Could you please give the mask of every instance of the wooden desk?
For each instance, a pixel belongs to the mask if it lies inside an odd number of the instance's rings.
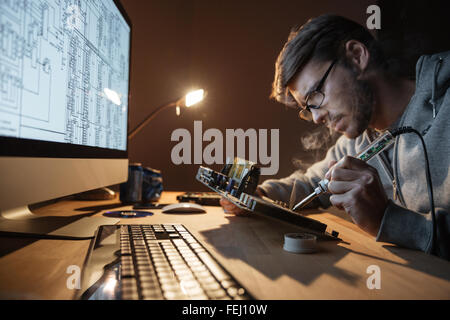
[[[154,215],[146,218],[121,220],[125,223],[147,224],[172,223],[183,223],[207,248],[250,292],[256,299],[450,299],[450,263],[436,257],[384,243],[378,243],[351,223],[329,213],[314,214],[314,218],[327,224],[331,228],[338,231],[344,242],[320,242],[320,252],[312,254],[294,254],[283,251],[284,234],[299,231],[295,226],[260,216],[239,217],[224,214],[220,207],[208,207],[208,214],[163,214],[158,210],[153,210]],[[26,239],[0,238],[0,299],[72,299],[74,291],[67,289],[66,282],[70,275],[66,273],[68,265],[82,266],[90,241],[30,240]],[[41,215],[70,215],[83,213],[102,214],[106,206],[116,204],[118,200],[97,202],[64,201],[41,208],[36,212]],[[366,283],[368,278],[367,268],[372,265],[380,266],[381,274],[381,289],[368,290]],[[175,202],[176,192],[165,192],[161,202]]]

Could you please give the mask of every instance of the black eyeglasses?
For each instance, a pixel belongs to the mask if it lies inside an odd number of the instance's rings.
[[[322,105],[326,95],[322,92],[322,88],[326,80],[334,65],[336,64],[337,60],[334,60],[314,90],[312,90],[308,95],[307,93],[305,107],[299,105],[300,110],[299,115],[302,119],[309,121],[313,120],[312,116],[311,109],[319,109]]]

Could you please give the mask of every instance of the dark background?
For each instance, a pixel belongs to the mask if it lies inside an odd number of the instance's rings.
[[[373,0],[327,0],[289,0],[266,1],[246,0],[121,0],[134,26],[132,54],[130,124],[132,129],[158,106],[177,99],[193,88],[205,88],[208,92],[208,97],[203,103],[195,108],[183,111],[180,117],[176,116],[175,109],[164,111],[131,141],[129,147],[129,161],[162,170],[165,190],[206,190],[194,179],[199,165],[173,165],[171,159],[171,150],[178,142],[171,142],[171,133],[178,128],[188,129],[193,137],[194,120],[203,120],[203,132],[210,128],[218,128],[225,135],[225,129],[280,129],[280,169],[275,178],[285,177],[298,167],[307,167],[309,163],[322,158],[326,149],[332,145],[333,138],[318,151],[308,151],[303,148],[300,138],[317,127],[299,120],[296,113],[269,99],[275,61],[292,27],[303,24],[310,18],[326,13],[334,13],[347,17],[365,25],[368,17],[366,10],[369,5],[377,3]],[[441,7],[446,1],[382,1],[378,2],[381,8],[381,30],[378,34],[392,58],[393,68],[403,75],[414,75],[414,66],[418,56],[425,51],[439,51],[443,44],[448,45],[448,19]],[[430,38],[436,29],[441,29],[441,37]],[[430,40],[418,42],[417,38]],[[208,166],[218,169],[222,166]]]

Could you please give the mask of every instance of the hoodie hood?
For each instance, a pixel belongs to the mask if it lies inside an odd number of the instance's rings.
[[[434,123],[441,109],[442,105],[450,104],[450,91],[448,90],[450,83],[450,51],[428,56],[423,56],[418,60],[416,68],[416,90],[398,125],[399,127],[404,126],[411,126],[417,130],[425,136]]]
[[[450,84],[450,51],[428,56],[422,56],[418,61],[416,68],[416,73],[417,77],[416,84],[416,91],[415,95],[419,100],[423,100],[424,106],[429,106],[432,117],[435,119],[443,102],[445,94]]]

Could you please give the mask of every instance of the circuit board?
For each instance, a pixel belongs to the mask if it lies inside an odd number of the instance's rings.
[[[296,212],[289,209],[286,204],[272,200],[266,197],[258,197],[240,190],[245,190],[246,188],[239,184],[246,183],[245,177],[238,183],[228,176],[205,167],[200,167],[196,176],[197,180],[209,188],[241,209],[256,213],[274,219],[279,220],[293,224],[300,228],[304,232],[316,235],[319,240],[339,240],[337,231],[327,232],[327,225]],[[252,172],[247,172],[248,177],[252,175]],[[251,190],[254,191],[253,184]],[[253,176],[253,183],[255,177]]]

